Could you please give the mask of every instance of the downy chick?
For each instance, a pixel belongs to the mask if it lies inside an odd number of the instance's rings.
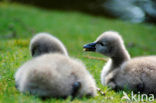
[[[107,85],[113,89],[122,89],[127,88],[134,91],[140,91],[140,92],[149,94],[150,93],[156,94],[156,69],[156,56],[152,56],[138,57],[131,59],[130,58],[129,54],[126,49],[124,45],[124,43],[122,37],[116,32],[110,31],[106,31],[108,32],[105,32],[97,38],[97,40],[93,43],[88,44],[83,47],[87,50],[85,51],[92,51],[100,53],[106,56],[111,57],[103,68],[101,75],[101,82],[103,85]]]
[[[47,39],[48,46],[45,45],[47,45],[45,42],[44,46],[47,47],[50,45],[51,45],[53,49],[48,49],[50,52],[46,53],[44,49],[48,50],[47,48],[43,48],[42,42],[41,45],[42,46],[37,46],[36,51],[32,52],[33,51],[35,46],[32,47],[30,47],[31,52],[34,57],[33,53],[34,54],[37,54],[37,57],[32,58],[32,60],[30,60],[21,66],[17,71],[15,75],[15,79],[17,87],[18,88],[20,92],[26,93],[27,92],[34,95],[41,97],[65,97],[70,96],[74,97],[91,96],[95,96],[96,94],[96,85],[94,79],[86,69],[86,68],[83,63],[79,60],[71,58],[68,56],[67,51],[64,50],[65,47],[58,44],[63,44],[55,37],[51,36],[49,36],[48,35],[49,39]],[[38,45],[37,42],[40,45],[40,42],[47,37],[47,34],[38,34],[40,35],[36,35],[32,40],[38,40],[40,41],[36,41],[34,45]],[[38,50],[41,50],[41,47],[43,52],[38,52]],[[38,38],[40,37],[43,36],[39,39],[34,39],[34,38]],[[32,41],[30,46],[32,46],[33,42]],[[61,50],[60,47],[64,47]],[[55,45],[53,44],[57,44],[58,45]],[[52,44],[49,43],[54,43]]]

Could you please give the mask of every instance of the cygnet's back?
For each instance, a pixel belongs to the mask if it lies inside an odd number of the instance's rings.
[[[19,86],[20,87],[18,87],[21,92],[29,92],[32,94],[43,97],[58,97],[77,96],[79,97],[87,95],[88,96],[95,96],[96,94],[96,87],[95,82],[91,75],[89,73],[85,68],[85,67],[80,61],[73,59],[69,58],[69,57],[58,54],[46,54],[41,56],[40,56],[31,60],[26,63],[21,67],[18,69],[23,71],[22,74],[17,72],[16,75],[17,79],[16,80]],[[75,83],[80,83],[80,86],[76,92],[74,89]],[[19,79],[18,76],[21,76]]]
[[[137,57],[130,60],[124,63],[121,67],[120,73],[119,74],[114,77],[116,77],[115,80],[118,81],[117,84],[118,87],[121,88],[123,87],[123,84],[127,84],[129,89],[134,90],[135,90],[145,93],[149,94],[151,93],[156,94],[156,89],[155,91],[156,83],[156,56],[145,56],[141,57]]]

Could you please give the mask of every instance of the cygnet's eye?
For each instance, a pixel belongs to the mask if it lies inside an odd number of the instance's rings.
[[[96,44],[100,44],[102,46],[106,46],[108,44],[105,42],[99,42]]]
[[[102,43],[98,43],[102,46],[104,46],[104,44]]]

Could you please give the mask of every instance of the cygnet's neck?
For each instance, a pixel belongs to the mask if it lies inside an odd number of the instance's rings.
[[[124,46],[120,48],[119,48],[117,52],[116,50],[116,54],[115,52],[114,56],[111,57],[112,61],[112,68],[117,68],[121,66],[124,62],[130,60],[130,57],[128,52],[125,48]]]

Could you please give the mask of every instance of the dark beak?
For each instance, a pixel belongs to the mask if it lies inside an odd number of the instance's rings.
[[[95,51],[96,48],[95,47],[96,43],[94,42],[95,43],[90,43],[83,46],[84,50],[87,51]]]

